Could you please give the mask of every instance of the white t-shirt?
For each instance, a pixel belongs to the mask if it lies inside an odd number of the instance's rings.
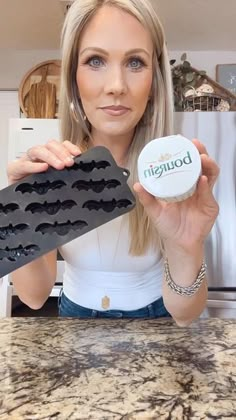
[[[63,282],[63,291],[68,298],[79,305],[101,311],[106,309],[103,307],[104,297],[107,297],[109,302],[109,309],[132,310],[141,308],[151,303],[162,296],[162,283],[163,261],[159,250],[151,249],[143,256],[133,256],[129,255],[129,247],[130,243],[128,221],[127,215],[117,218],[91,231],[60,247],[59,250],[65,261],[65,270]]]

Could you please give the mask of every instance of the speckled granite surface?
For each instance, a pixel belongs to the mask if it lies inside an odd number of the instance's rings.
[[[96,419],[133,420],[139,419],[146,420],[160,419],[171,420],[236,419],[236,320],[203,319],[195,322],[188,328],[178,328],[171,319],[155,320],[105,320],[101,319],[87,320],[51,318],[10,318],[0,320],[0,419],[29,420],[57,419],[62,420]]]

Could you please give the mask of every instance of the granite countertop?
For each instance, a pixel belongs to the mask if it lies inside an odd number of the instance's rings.
[[[89,419],[140,420],[236,419],[236,320],[202,319],[195,322],[188,328],[180,328],[170,319],[136,320],[98,319],[86,320],[58,318],[6,318],[0,320],[0,420],[40,420],[47,419],[70,420]]]

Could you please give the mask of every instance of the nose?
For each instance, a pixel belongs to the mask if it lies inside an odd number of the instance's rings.
[[[106,76],[106,80],[105,87],[104,89],[106,94],[111,94],[115,96],[119,96],[125,94],[127,90],[127,83],[124,69],[122,69],[122,67],[118,65],[114,65],[107,69]]]

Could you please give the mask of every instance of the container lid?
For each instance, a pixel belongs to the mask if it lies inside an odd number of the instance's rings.
[[[138,161],[138,174],[141,185],[151,194],[162,199],[170,199],[176,197],[186,196],[186,193],[193,190],[194,184],[195,186],[201,173],[201,161],[199,152],[195,145],[189,140],[181,135],[173,135],[152,140],[144,147],[139,156]]]

